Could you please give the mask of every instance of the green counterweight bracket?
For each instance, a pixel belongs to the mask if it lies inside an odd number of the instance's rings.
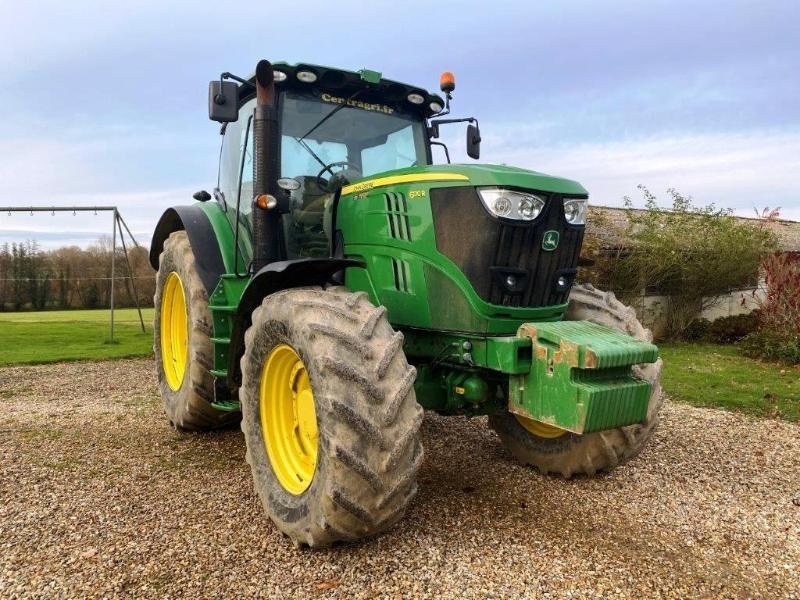
[[[509,409],[512,413],[581,434],[642,422],[646,416],[651,389],[649,383],[635,378],[631,372],[631,365],[656,362],[659,350],[652,344],[640,341],[612,329],[586,321],[564,321],[543,323],[526,323],[519,328],[518,336],[531,338],[533,357],[531,369],[528,373],[509,376]]]

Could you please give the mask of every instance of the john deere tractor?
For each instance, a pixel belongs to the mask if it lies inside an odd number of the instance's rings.
[[[419,433],[424,409],[444,415],[484,415],[511,456],[544,472],[569,476],[608,470],[637,454],[654,431],[661,402],[658,351],[632,311],[609,294],[575,282],[587,211],[587,191],[577,182],[505,165],[452,164],[438,137],[443,124],[467,123],[467,155],[479,158],[480,132],[477,120],[448,118],[455,83],[450,73],[442,75],[441,95],[383,78],[379,72],[260,61],[252,78],[225,73],[209,84],[209,118],[221,123],[222,143],[217,187],[194,194],[195,203],[171,208],[162,215],[152,239],[150,259],[157,272],[155,335],[157,373],[166,415],[181,430],[208,430],[241,421],[255,489],[270,519],[298,545],[321,546],[381,533],[400,520],[417,489],[415,479],[424,455]],[[448,164],[433,164],[434,146]]]

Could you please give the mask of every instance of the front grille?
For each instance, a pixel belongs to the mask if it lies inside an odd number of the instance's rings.
[[[458,265],[482,299],[496,305],[519,307],[539,307],[566,303],[575,274],[585,227],[568,225],[563,215],[563,196],[535,192],[547,202],[541,215],[531,222],[515,222],[501,221],[489,215],[473,187],[433,188],[430,193],[437,249]],[[558,247],[552,251],[542,250],[542,242],[545,232],[553,230],[559,233]],[[565,282],[563,286],[557,285],[560,278]]]

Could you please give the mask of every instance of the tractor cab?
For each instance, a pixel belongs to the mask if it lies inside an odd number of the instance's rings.
[[[343,186],[382,172],[432,164],[427,119],[443,111],[444,103],[441,97],[412,86],[382,79],[380,73],[364,70],[352,72],[318,66],[273,64],[275,132],[268,152],[276,156],[278,194],[275,198],[282,217],[285,259],[329,256],[332,234],[324,216]],[[247,240],[252,235],[253,165],[253,115],[257,100],[255,76],[243,81],[228,73],[222,76],[240,81],[212,81],[209,102],[210,118],[224,123],[218,187],[214,196],[222,200],[233,225],[248,230],[240,238],[245,261],[253,258]]]

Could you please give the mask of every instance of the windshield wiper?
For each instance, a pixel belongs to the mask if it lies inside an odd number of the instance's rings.
[[[336,113],[347,106],[349,101],[353,99],[364,90],[359,89],[328,113],[300,138],[296,138],[299,143],[304,142],[302,141]]]
[[[320,163],[323,167],[327,167],[327,165],[311,148],[302,138],[297,139],[298,143],[308,151],[316,161]]]

